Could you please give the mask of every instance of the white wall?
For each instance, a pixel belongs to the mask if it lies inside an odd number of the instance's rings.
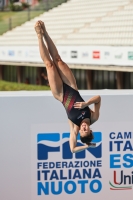
[[[129,190],[120,190],[114,191],[110,189],[109,180],[114,186],[121,187],[133,187],[133,179],[131,185],[130,183],[118,185],[113,182],[113,173],[115,170],[117,174],[116,181],[119,182],[122,169],[125,175],[132,176],[133,166],[133,158],[130,156],[133,155],[133,151],[129,145],[133,140],[133,125],[132,127],[133,119],[133,91],[129,90],[113,91],[104,90],[102,91],[81,91],[82,96],[86,100],[94,95],[100,94],[102,98],[101,112],[99,120],[92,127],[93,132],[102,132],[102,156],[100,159],[102,163],[102,167],[99,168],[102,178],[101,179],[97,178],[102,184],[102,188],[100,192],[96,194],[90,190],[88,185],[86,184],[85,188],[86,192],[81,194],[81,189],[78,184],[77,189],[73,194],[69,195],[63,190],[60,195],[53,195],[50,191],[50,195],[46,195],[43,193],[39,197],[37,194],[37,150],[37,143],[36,138],[38,133],[60,133],[60,137],[65,132],[69,132],[69,128],[67,122],[67,117],[64,109],[60,102],[59,102],[52,97],[51,92],[1,92],[0,95],[0,199],[7,200],[26,200],[53,199],[72,199],[80,197],[86,200],[89,198],[95,200],[102,199],[115,200],[119,199],[124,200],[128,197],[129,200],[132,200],[133,188]],[[119,152],[113,140],[109,138],[110,132],[114,132],[117,136],[120,131],[122,134],[131,132],[131,138],[121,139],[115,139],[115,142],[122,141],[122,145]],[[122,163],[126,163],[129,167],[127,168],[123,167],[110,169],[110,155],[122,154],[120,157],[114,157],[119,161],[114,163],[117,165],[122,165]],[[50,153],[49,160],[46,162],[57,161],[62,162],[61,154],[57,152],[58,153]],[[85,160],[97,160],[88,151]],[[111,140],[114,144],[114,148],[112,152],[109,151],[109,143]],[[127,161],[123,161],[122,157],[126,154],[130,154]],[[126,151],[122,151],[127,141],[129,141]],[[78,178],[73,180],[77,185]],[[89,182],[93,181],[95,179],[91,178]],[[62,141],[58,144],[62,146]],[[63,169],[67,174],[67,169]],[[94,166],[90,169],[94,170]],[[41,183],[45,183],[44,179]],[[53,180],[56,184],[57,180]],[[56,189],[58,189],[58,185],[56,185]],[[79,169],[82,173],[82,168]],[[64,183],[69,180],[64,180]],[[76,161],[74,157],[73,162]],[[67,189],[71,190],[71,187]]]

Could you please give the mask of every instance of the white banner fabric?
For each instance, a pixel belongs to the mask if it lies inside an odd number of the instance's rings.
[[[83,64],[90,65],[88,64],[95,65],[112,65],[129,66],[133,66],[133,47],[129,46],[117,46],[119,47],[111,46],[57,46],[57,48],[62,59],[69,64]],[[38,46],[1,46],[0,49],[0,61],[21,62],[42,63],[42,61],[40,57],[39,50]]]

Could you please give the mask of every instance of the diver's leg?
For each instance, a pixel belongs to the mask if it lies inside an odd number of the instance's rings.
[[[43,33],[40,26],[38,22],[35,25],[35,29],[37,33],[38,38],[39,46],[40,55],[46,67],[47,72],[48,76],[48,78],[50,86],[52,92],[54,97],[60,101],[62,102],[63,98],[63,83],[61,78],[54,63],[50,58],[49,52],[48,51],[44,43],[43,38]]]
[[[41,21],[39,21],[40,24],[43,30],[44,39],[45,39],[49,52],[57,68],[61,78],[63,82],[64,82],[75,89],[76,90],[78,90],[75,78],[72,72],[66,63],[62,61],[62,60],[55,45],[54,44],[47,31],[46,30],[44,23]]]

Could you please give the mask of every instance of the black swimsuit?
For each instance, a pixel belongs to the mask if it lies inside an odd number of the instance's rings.
[[[72,122],[78,126],[80,126],[81,123],[83,119],[88,118],[90,119],[91,117],[91,112],[89,108],[90,107],[86,107],[83,109],[78,109],[73,107],[75,106],[73,106],[75,102],[84,102],[84,101],[77,90],[76,90],[64,83],[63,84],[63,102],[62,102],[66,110],[68,117]]]

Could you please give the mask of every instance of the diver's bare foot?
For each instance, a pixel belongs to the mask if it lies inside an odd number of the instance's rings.
[[[44,34],[46,31],[45,25],[43,21],[40,20],[38,21],[43,31]]]
[[[36,22],[34,27],[37,34],[38,38],[42,38],[42,37],[44,33],[43,28],[42,30],[40,23],[38,22],[40,21]]]

